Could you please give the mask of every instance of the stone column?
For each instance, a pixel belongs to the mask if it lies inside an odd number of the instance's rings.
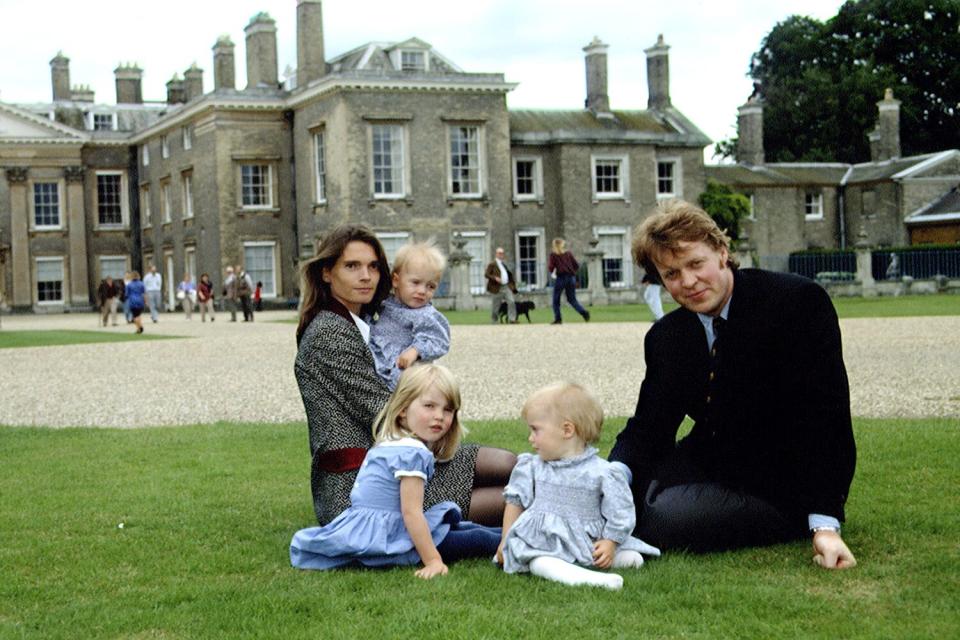
[[[588,277],[589,279],[588,290],[591,296],[591,304],[599,306],[608,306],[609,300],[606,289],[603,284],[602,261],[603,251],[598,249],[599,239],[594,236],[589,242],[590,248],[585,253],[588,263]]]
[[[469,269],[473,257],[463,249],[467,242],[459,234],[455,234],[453,240],[454,249],[450,254],[448,259],[451,277],[450,281],[451,287],[450,295],[454,298],[454,309],[459,310],[472,310],[476,308],[475,300],[470,289],[470,280]]]
[[[69,166],[64,168],[64,174],[66,182],[66,204],[68,224],[70,297],[69,303],[73,306],[86,307],[90,305],[86,234],[86,219],[83,187],[84,171],[82,166]]]
[[[854,246],[856,254],[857,279],[861,284],[861,288],[863,297],[877,297],[876,283],[872,275],[872,255],[865,230],[862,229],[858,235],[858,239]]]
[[[29,243],[29,214],[27,185],[28,171],[26,167],[11,167],[6,170],[6,177],[9,186],[11,219],[11,265],[13,278],[11,299],[13,307],[28,307],[32,305],[32,286]]]

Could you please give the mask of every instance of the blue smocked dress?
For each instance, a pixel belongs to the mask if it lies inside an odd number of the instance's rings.
[[[329,569],[353,563],[369,566],[413,565],[421,561],[404,523],[400,503],[400,480],[406,476],[420,477],[428,483],[434,472],[434,455],[422,442],[411,437],[376,445],[368,451],[350,495],[351,506],[325,526],[302,529],[293,536],[290,548],[291,565],[304,569]],[[461,520],[460,509],[455,503],[447,501],[434,505],[424,512],[435,546],[443,541],[452,526]]]
[[[588,447],[581,456],[545,462],[534,454],[521,454],[504,491],[505,500],[524,509],[509,531],[503,549],[504,569],[507,573],[526,572],[532,559],[541,556],[549,556],[587,567],[593,566],[593,547],[595,540],[606,539],[614,541],[624,550],[632,550],[649,555],[660,555],[659,550],[630,535],[635,525],[635,512],[630,488],[622,473],[598,456],[596,448]]]

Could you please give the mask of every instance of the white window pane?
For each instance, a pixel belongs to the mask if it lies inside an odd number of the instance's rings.
[[[126,258],[122,257],[100,257],[100,271],[101,279],[108,277],[121,281],[126,270]]]
[[[244,246],[244,265],[255,286],[258,281],[263,283],[262,295],[266,297],[276,296],[274,270],[274,245],[269,245]]]
[[[60,209],[58,184],[54,182],[34,183],[34,204],[35,226],[60,226]]]

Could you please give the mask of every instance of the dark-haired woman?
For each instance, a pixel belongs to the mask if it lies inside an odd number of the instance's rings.
[[[307,414],[310,450],[312,455],[311,488],[318,522],[325,525],[349,505],[349,496],[356,474],[368,448],[373,444],[371,429],[376,416],[391,394],[377,373],[369,347],[369,319],[388,295],[391,285],[386,257],[379,241],[369,229],[360,225],[343,225],[332,231],[320,244],[317,255],[303,266],[302,279],[304,293],[297,335],[298,353],[295,362],[295,374]],[[447,499],[458,504],[467,520],[494,526],[501,524],[504,503],[502,492],[517,458],[509,451],[468,444],[461,446],[451,461],[437,464],[435,475],[426,489],[425,507]]]

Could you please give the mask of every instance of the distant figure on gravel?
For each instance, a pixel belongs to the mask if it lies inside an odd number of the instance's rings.
[[[182,281],[178,286],[176,297],[181,303],[182,308],[185,313],[185,317],[188,321],[192,319],[193,305],[197,298],[197,293],[196,288],[189,273],[185,273]]]
[[[155,265],[151,265],[148,273],[142,278],[146,293],[146,301],[149,308],[152,322],[157,324],[159,312],[162,304],[162,276],[158,273]]]
[[[446,355],[450,346],[450,328],[446,317],[432,306],[431,301],[439,285],[447,260],[432,243],[421,242],[402,246],[397,252],[391,276],[393,295],[385,300],[378,319],[371,327],[370,348],[374,356],[378,373],[391,390],[395,388],[402,372],[419,360],[431,361]]]
[[[568,302],[588,323],[590,319],[590,313],[581,306],[576,297],[576,277],[579,269],[579,265],[572,253],[566,250],[564,238],[555,238],[552,243],[552,251],[548,258],[547,271],[555,276],[553,291],[552,302],[554,317],[552,324],[562,324],[560,305],[561,294],[565,294]]]
[[[296,333],[298,348],[294,371],[306,412],[311,458],[311,489],[318,522],[323,526],[349,506],[349,495],[366,452],[373,444],[370,427],[390,397],[390,390],[377,374],[369,343],[371,317],[389,293],[388,264],[382,245],[372,231],[363,225],[347,224],[328,233],[318,247],[316,256],[303,264],[300,321]],[[502,489],[517,458],[512,452],[471,443],[460,446],[450,460],[437,462],[434,476],[426,489],[425,507],[445,501],[455,502],[468,520],[497,527],[503,518]]]
[[[262,293],[263,285],[262,281],[257,281],[254,291],[253,296],[253,300],[254,310],[258,312],[262,311]]]
[[[643,565],[642,553],[659,556],[659,550],[631,536],[635,523],[634,507],[629,485],[621,471],[598,455],[597,449],[590,445],[600,439],[603,411],[595,399],[580,385],[559,382],[534,392],[525,403],[521,413],[530,430],[529,441],[537,454],[521,454],[504,491],[506,503],[503,526],[503,538],[496,556],[507,573],[526,572],[568,585],[587,585],[619,590],[624,585],[621,575],[599,572],[591,569],[637,568]]]
[[[295,534],[289,547],[293,567],[308,569],[328,569],[351,564],[378,567],[424,564],[414,575],[427,580],[448,573],[447,563],[470,557],[493,557],[500,539],[500,529],[478,525],[461,519],[461,510],[454,502],[444,501],[424,508],[425,487],[434,477],[435,460],[450,460],[455,455],[464,431],[458,419],[460,391],[451,373],[441,365],[425,364],[406,369],[393,396],[377,417],[373,426],[374,445],[367,453],[350,495],[351,506],[326,526],[305,528]]]
[[[675,199],[658,207],[634,232],[633,254],[638,266],[657,274],[680,307],[653,324],[646,335],[644,349],[646,365],[635,413],[618,437],[609,457],[631,478],[637,512],[637,535],[664,549],[686,549],[699,552],[776,544],[810,537],[816,563],[829,569],[852,567],[857,562],[839,534],[857,454],[851,423],[849,389],[842,353],[840,329],[832,301],[821,286],[800,276],[739,268],[729,249],[729,238],[700,207]],[[686,415],[695,423],[689,434],[677,443],[677,432]]]
[[[203,273],[200,278],[197,289],[197,297],[199,304],[202,322],[206,322],[206,315],[209,311],[211,322],[215,321],[215,306],[214,302],[215,296],[213,286],[208,273]]]
[[[145,305],[145,288],[143,283],[140,279],[140,274],[136,270],[129,273],[130,280],[125,287],[125,295],[127,307],[133,322],[136,327],[135,333],[142,334],[144,330],[142,324],[141,314],[143,313]]]
[[[237,280],[233,267],[227,266],[225,272],[223,294],[225,308],[230,314],[230,322],[236,322],[237,312]]]
[[[97,293],[97,298],[100,306],[102,326],[106,327],[108,322],[108,315],[112,322],[112,326],[117,326],[117,313],[119,292],[119,288],[111,276],[107,276],[99,285]]]
[[[512,324],[517,324],[517,310],[515,301],[516,285],[516,280],[513,273],[505,261],[505,253],[503,247],[497,247],[495,251],[495,259],[487,265],[485,270],[486,290],[491,296],[491,322],[495,324],[499,323],[499,310],[502,303],[506,303],[508,311],[508,321]]]
[[[236,295],[242,307],[244,322],[252,322],[254,319],[254,312],[252,304],[252,297],[254,286],[251,278],[241,265],[237,265],[236,270]]]

